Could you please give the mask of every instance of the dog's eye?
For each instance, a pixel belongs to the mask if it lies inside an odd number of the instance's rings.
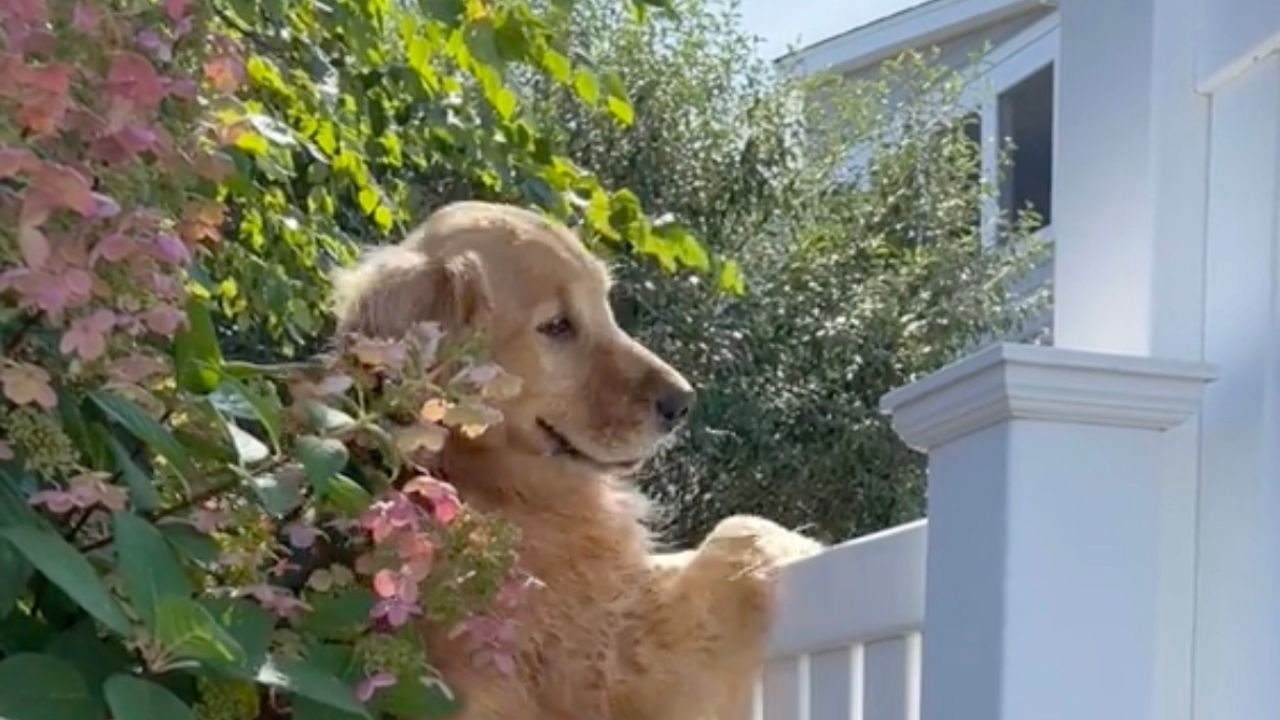
[[[571,320],[565,316],[559,316],[538,326],[538,331],[542,334],[550,338],[560,340],[568,339],[572,337],[575,329]]]

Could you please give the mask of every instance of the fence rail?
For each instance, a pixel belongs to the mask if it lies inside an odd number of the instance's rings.
[[[922,520],[852,541],[785,568],[779,585],[780,601],[771,639],[769,658],[757,689],[753,720],[919,720],[921,629],[924,621],[926,522]]]

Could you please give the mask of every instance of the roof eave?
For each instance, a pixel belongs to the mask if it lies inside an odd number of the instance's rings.
[[[776,64],[789,74],[804,75],[825,70],[850,72],[891,57],[909,48],[933,43],[1037,9],[1058,7],[1058,0],[933,0],[787,54],[775,60]]]

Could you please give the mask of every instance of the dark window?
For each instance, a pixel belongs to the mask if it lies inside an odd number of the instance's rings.
[[[1039,70],[1000,95],[998,109],[999,137],[1012,145],[1011,166],[1004,168],[1000,186],[1000,202],[1002,210],[1013,213],[1031,206],[1040,216],[1044,225],[1052,222],[1052,178],[1054,74],[1051,64]]]

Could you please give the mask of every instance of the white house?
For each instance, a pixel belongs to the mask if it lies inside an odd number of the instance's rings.
[[[968,94],[962,101],[977,119],[976,134],[983,147],[983,172],[997,187],[997,196],[985,212],[984,230],[988,242],[994,241],[995,214],[1033,206],[1045,222],[1040,234],[1053,242],[1053,153],[1060,18],[1055,1],[1039,0],[959,2],[916,0],[917,4],[901,12],[832,37],[782,57],[776,62],[789,73],[837,72],[853,79],[873,76],[885,61],[910,48],[938,50],[937,62],[972,76]],[[1050,306],[1017,337],[1024,340],[1052,337],[1052,314]],[[1024,286],[1028,291],[1046,284],[1053,274],[1052,258],[1034,270]],[[1012,147],[1011,161],[1002,174],[997,172],[999,149]]]
[[[1280,716],[1280,0],[1059,0],[1056,6],[1027,0],[934,0],[800,51],[786,60],[802,71],[831,68],[858,74],[905,47],[938,44],[953,63],[989,39],[996,48],[984,70],[996,93],[981,100],[984,136],[1022,135],[1031,151],[1002,193],[1001,202],[1044,201],[1055,241],[1053,347],[995,345],[884,399],[904,440],[929,454],[929,519],[852,542],[785,569],[770,661],[760,684],[756,715],[766,720],[1274,720]]]

